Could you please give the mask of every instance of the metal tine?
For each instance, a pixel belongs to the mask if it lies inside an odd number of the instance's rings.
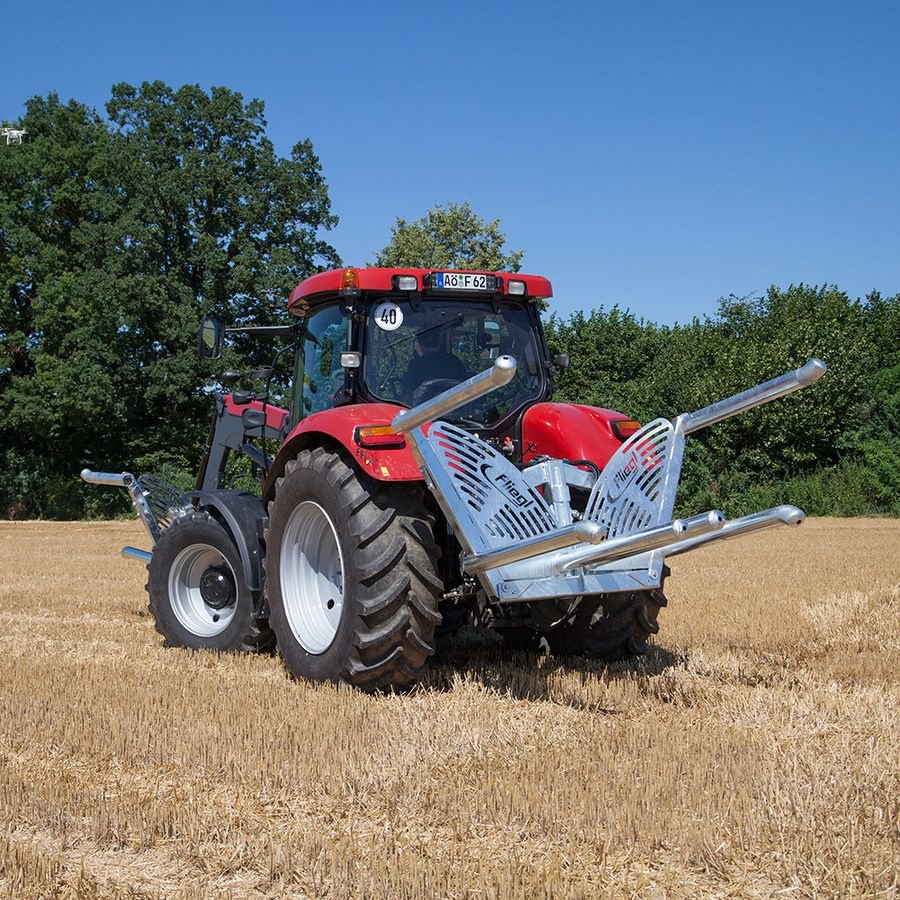
[[[804,366],[696,411],[680,415],[675,421],[676,428],[684,434],[688,434],[801,389],[818,381],[827,372],[827,365],[820,359],[812,358]]]
[[[80,474],[83,480],[88,483],[123,487],[128,490],[137,515],[141,520],[154,544],[159,540],[162,530],[145,492],[138,479],[132,474],[127,472],[115,474],[111,473],[94,472],[84,468]]]
[[[666,557],[685,553],[709,542],[725,540],[754,532],[772,526],[780,524],[796,527],[804,522],[806,515],[802,509],[789,503],[727,521],[721,529],[713,533],[690,537],[664,548],[662,555]]]
[[[503,355],[494,360],[492,367],[441,393],[427,401],[397,415],[392,422],[392,428],[397,433],[407,433],[424,424],[433,421],[465,404],[509,383],[516,373],[517,363],[513,356]]]
[[[624,534],[604,541],[596,547],[573,548],[559,553],[553,563],[560,573],[565,573],[584,566],[595,566],[627,558],[651,550],[663,548],[683,541],[697,535],[702,535],[721,529],[725,522],[725,516],[718,510],[712,510],[688,518],[675,520],[671,522],[631,534]]]

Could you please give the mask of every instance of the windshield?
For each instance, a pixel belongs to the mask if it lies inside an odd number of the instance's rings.
[[[476,424],[490,425],[527,403],[539,398],[543,387],[538,343],[527,310],[519,303],[501,302],[497,304],[444,300],[407,301],[392,299],[370,304],[367,320],[364,377],[369,392],[379,398],[412,407],[490,367],[494,359],[503,354],[513,355],[518,363],[517,373],[510,383],[454,411],[448,419],[467,419]]]

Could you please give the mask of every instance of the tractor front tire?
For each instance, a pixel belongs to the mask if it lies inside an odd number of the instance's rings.
[[[546,634],[553,655],[581,656],[604,662],[616,662],[645,654],[649,650],[648,639],[659,631],[658,618],[659,612],[668,602],[661,588],[652,590],[584,598],[571,621]]]
[[[437,573],[438,549],[433,536],[433,518],[425,507],[424,489],[418,484],[397,485],[378,481],[353,468],[338,453],[318,448],[304,450],[287,464],[270,503],[266,547],[266,588],[278,649],[293,676],[319,681],[346,682],[366,691],[407,688],[422,676],[427,658],[434,653],[434,630],[441,620],[437,602],[444,588]]]
[[[162,534],[155,546],[148,568],[149,608],[155,620],[156,629],[163,636],[165,646],[226,651],[256,651],[271,648],[274,638],[265,621],[256,619],[252,594],[247,587],[239,551],[223,525],[205,512],[190,512],[175,520]]]

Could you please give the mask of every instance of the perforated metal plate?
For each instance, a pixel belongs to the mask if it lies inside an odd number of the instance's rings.
[[[589,520],[606,526],[608,538],[632,534],[663,523],[667,520],[677,483],[680,466],[680,451],[684,437],[677,434],[671,422],[665,419],[658,419],[645,426],[626,441],[608,461],[589,498],[585,516]]]
[[[518,469],[490,446],[462,429],[443,422],[435,422],[420,449],[431,473],[449,504],[470,548],[478,553],[512,542],[540,536],[556,530],[556,523],[551,510],[540,494],[526,483]]]

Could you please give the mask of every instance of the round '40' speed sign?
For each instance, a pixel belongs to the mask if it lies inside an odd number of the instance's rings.
[[[403,313],[401,308],[397,304],[390,302],[383,302],[376,307],[373,313],[375,324],[381,329],[387,331],[391,331],[395,330],[401,326],[403,322]]]

